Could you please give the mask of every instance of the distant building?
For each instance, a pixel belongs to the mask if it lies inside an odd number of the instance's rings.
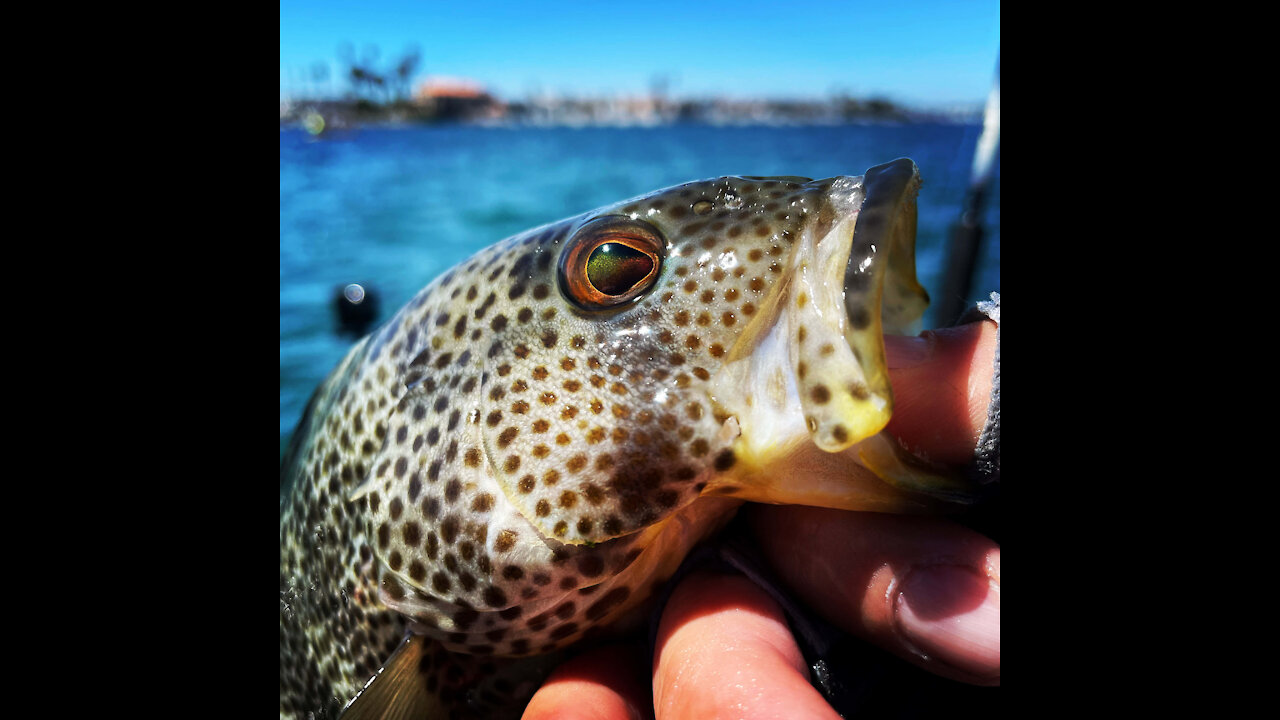
[[[426,79],[418,84],[414,92],[413,101],[436,117],[442,119],[466,119],[499,118],[505,113],[505,106],[488,93],[480,83],[464,78],[433,76]]]

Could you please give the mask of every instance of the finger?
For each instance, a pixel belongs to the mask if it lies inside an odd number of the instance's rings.
[[[1000,672],[1000,550],[993,540],[942,519],[837,511],[802,506],[751,506],[748,517],[770,563],[802,600],[832,623],[939,675],[979,685],[998,685]]]
[[[911,450],[935,461],[953,465],[963,465],[970,462],[985,422],[991,393],[996,327],[993,322],[984,321],[923,333],[918,337],[885,336],[886,352],[894,398],[894,413],[886,430]]]
[[[560,665],[534,695],[522,716],[523,720],[641,720],[652,718],[648,672],[644,662],[645,652],[637,646],[611,645],[584,652]]]
[[[658,719],[723,717],[731,711],[733,717],[761,720],[772,718],[839,718],[808,681],[808,670],[777,603],[751,581],[736,575],[728,576],[694,573],[677,587],[666,605],[659,629],[653,667],[653,702]]]

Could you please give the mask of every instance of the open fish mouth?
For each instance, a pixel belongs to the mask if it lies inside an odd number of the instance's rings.
[[[909,455],[883,431],[893,412],[893,398],[885,358],[884,333],[905,333],[916,324],[930,301],[915,272],[916,198],[922,181],[914,161],[904,158],[872,168],[864,176],[833,178],[814,222],[808,223],[794,245],[789,270],[772,290],[764,309],[745,330],[713,383],[714,399],[730,417],[722,434],[736,435],[735,452],[744,462],[742,471],[709,486],[707,492],[760,501],[901,512],[933,509],[937,499],[953,502],[969,499],[968,485]],[[783,483],[776,476],[781,469],[788,477]]]

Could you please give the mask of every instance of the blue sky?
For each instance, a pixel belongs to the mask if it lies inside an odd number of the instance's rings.
[[[523,98],[533,91],[603,95],[643,93],[657,74],[669,77],[669,92],[677,97],[719,95],[739,97],[825,97],[838,90],[860,97],[878,95],[921,108],[982,104],[991,87],[999,48],[999,0],[898,2],[891,0],[872,2],[799,0],[794,2],[633,0],[629,2],[571,2],[567,0],[412,2],[401,0],[362,3],[325,0],[282,0],[280,14],[281,96],[306,88],[313,65],[325,62],[338,71],[338,46],[348,42],[360,56],[369,45],[380,49],[378,67],[388,67],[412,44],[421,50],[420,74],[474,78],[504,99]],[[331,84],[341,89],[346,85],[336,78]]]

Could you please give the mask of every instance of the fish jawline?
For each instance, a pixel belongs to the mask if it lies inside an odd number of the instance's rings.
[[[884,353],[883,331],[901,332],[915,324],[929,299],[915,278],[914,247],[919,174],[913,161],[902,159],[869,170],[864,177],[835,179],[816,220],[805,228],[794,243],[789,268],[731,350],[712,384],[712,398],[737,436],[733,447],[738,460],[735,471],[713,478],[703,492],[754,501],[894,512],[928,512],[968,498],[965,484],[905,453],[896,440],[882,431],[891,417],[893,402]]]
[[[865,375],[845,337],[848,321],[844,301],[843,282],[859,210],[863,200],[861,177],[848,179],[843,192],[835,194],[836,216],[822,234],[814,222],[804,228],[793,245],[788,268],[732,348],[711,383],[712,401],[727,415],[733,417],[741,430],[734,453],[750,464],[761,465],[778,456],[788,456],[816,440],[801,389],[811,367],[810,347],[831,347],[831,360],[865,381]],[[879,431],[889,419],[886,412],[839,450]],[[891,397],[874,398],[882,408],[891,408]]]

